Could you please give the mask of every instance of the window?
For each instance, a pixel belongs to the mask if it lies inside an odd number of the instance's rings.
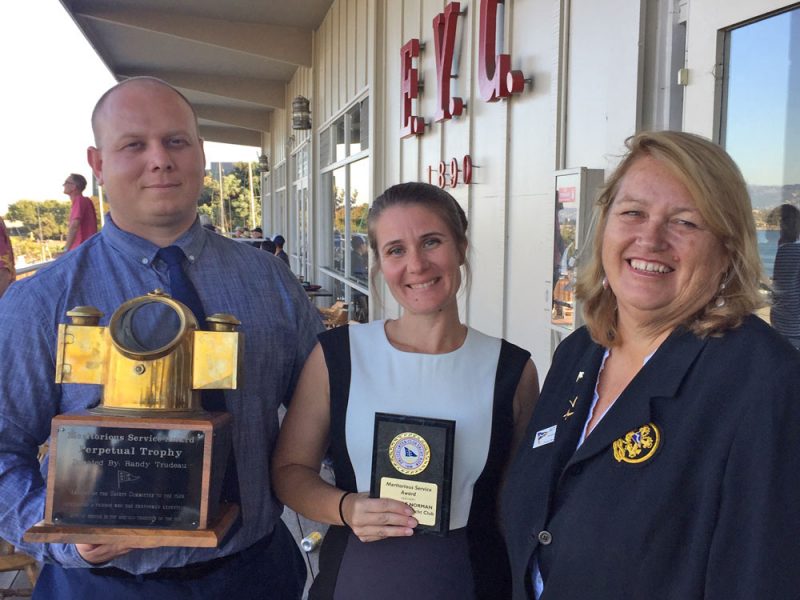
[[[291,237],[287,242],[288,252],[294,272],[301,277],[310,279],[310,233],[308,169],[309,157],[308,145],[305,144],[293,154],[293,167],[292,198],[290,212],[290,226],[289,230]]]
[[[273,229],[273,210],[271,188],[271,176],[267,173],[261,173],[261,183],[262,197],[261,195],[263,221],[262,226],[265,236],[271,237],[270,231]]]
[[[287,211],[286,202],[287,201],[286,194],[286,161],[284,161],[275,167],[274,181],[275,186],[274,195],[274,214],[273,229],[271,233],[271,237],[280,234],[286,236],[286,225],[285,216]],[[287,241],[287,245],[293,242]]]
[[[363,322],[368,320],[368,254],[367,216],[371,195],[369,186],[370,166],[368,151],[368,100],[364,99],[354,104],[320,134],[320,161],[322,166],[322,202],[328,212],[326,219],[330,224],[329,254],[331,258],[329,265],[322,269],[331,279],[326,284],[330,285],[335,297],[343,299],[350,305],[350,318]]]
[[[759,248],[765,272],[771,279],[778,246],[779,228],[778,207],[785,203],[800,206],[800,7],[756,21],[728,31],[725,38],[724,88],[720,130],[723,144],[742,170],[750,192],[758,233]]]

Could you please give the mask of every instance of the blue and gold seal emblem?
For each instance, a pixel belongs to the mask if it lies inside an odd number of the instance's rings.
[[[653,422],[628,432],[623,438],[618,439],[613,442],[613,454],[617,462],[624,462],[632,464],[637,464],[642,463],[652,458],[659,447],[661,443],[661,432]]]
[[[398,471],[406,475],[416,475],[424,471],[427,467],[430,461],[430,449],[429,445],[423,437],[415,433],[409,432],[403,432],[394,437],[389,448],[389,455],[392,466]]]

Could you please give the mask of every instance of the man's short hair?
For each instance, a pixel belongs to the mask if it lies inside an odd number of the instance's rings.
[[[71,173],[69,176],[70,179],[78,189],[81,192],[83,192],[87,185],[87,181],[85,177],[81,174]]]
[[[285,239],[282,235],[278,234],[273,239],[273,241],[277,247],[282,248],[285,244],[286,240]]]
[[[108,89],[100,98],[97,102],[93,110],[91,117],[91,123],[96,147],[99,143],[98,132],[98,124],[99,116],[109,96],[113,94],[116,90],[128,84],[136,82],[144,82],[162,86],[174,92],[190,109],[192,113],[196,131],[198,138],[200,137],[199,130],[198,116],[194,107],[185,95],[176,88],[163,80],[152,76],[136,76],[125,79]]]

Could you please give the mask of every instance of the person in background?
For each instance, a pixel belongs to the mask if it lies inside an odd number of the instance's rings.
[[[778,241],[779,248],[784,245],[796,242],[800,236],[800,211],[795,205],[789,204],[783,204],[778,208],[780,233]]]
[[[251,245],[257,248],[261,248],[261,246],[263,239],[263,231],[261,227],[256,227],[251,230],[251,238],[258,240],[250,243]]]
[[[354,278],[366,281],[368,274],[368,247],[363,237],[359,235],[353,235],[351,242],[351,272]]]
[[[4,294],[6,290],[15,279],[16,277],[14,253],[11,243],[4,221],[0,217],[0,297]]]
[[[290,264],[288,255],[284,250],[284,248],[286,241],[282,235],[278,234],[272,239],[276,247],[274,254],[280,258],[289,268]]]
[[[71,207],[67,234],[64,251],[71,251],[97,232],[97,215],[91,199],[83,195],[88,181],[80,174],[73,173],[68,176],[63,185],[63,192],[69,196],[71,203]]]
[[[747,187],[737,166],[719,145],[687,132],[642,132],[627,141],[629,151],[605,185],[598,202],[598,222],[588,263],[579,266],[577,296],[582,302],[586,324],[558,345],[525,439],[510,468],[502,497],[502,517],[513,573],[514,598],[619,600],[625,598],[732,600],[795,598],[800,587],[800,382],[800,354],[753,312],[760,304],[761,263]]]
[[[269,238],[265,238],[261,243],[260,248],[268,252],[273,255],[277,254],[276,253],[276,247],[274,242]]]
[[[461,323],[457,300],[467,256],[467,217],[452,195],[428,183],[409,183],[392,186],[374,201],[368,216],[368,236],[376,269],[381,271],[394,299],[404,308],[399,319],[335,328],[323,334],[305,366],[284,422],[273,462],[273,480],[277,495],[296,511],[312,519],[331,524],[320,553],[320,572],[311,588],[310,598],[365,599],[503,599],[510,594],[510,576],[504,545],[497,526],[497,496],[506,464],[526,425],[538,393],[537,372],[528,352],[506,341],[486,335]],[[369,498],[375,416],[377,412],[456,420],[450,527],[447,537],[417,534],[414,530],[418,523],[410,506],[398,500]],[[337,487],[320,479],[320,464],[330,442]]]
[[[785,336],[795,348],[800,349],[800,245],[797,241],[800,236],[800,210],[793,205],[784,204],[779,207],[780,219],[780,234],[773,272],[773,299],[770,315],[770,320],[775,329]]]
[[[148,77],[134,77],[117,84],[100,98],[91,118],[96,144],[88,150],[89,163],[107,195],[110,216],[101,232],[34,276],[15,283],[0,301],[0,352],[4,358],[4,371],[0,381],[0,536],[45,563],[33,594],[37,600],[85,599],[150,600],[301,598],[307,568],[294,541],[280,518],[283,508],[271,491],[269,461],[278,429],[278,405],[291,397],[301,369],[323,325],[296,278],[258,250],[205,230],[197,218],[197,201],[203,184],[205,159],[195,111],[183,95],[163,81]],[[57,324],[67,322],[66,312],[77,306],[95,306],[104,314],[99,324],[104,327],[120,304],[158,288],[179,298],[188,288],[195,292],[197,323],[206,324],[201,314],[228,313],[239,319],[247,344],[241,367],[244,375],[237,390],[224,390],[224,402],[233,419],[232,440],[239,494],[223,496],[241,505],[242,523],[219,547],[137,549],[118,544],[41,544],[22,542],[24,532],[44,517],[45,483],[37,458],[38,447],[47,440],[53,415],[83,411],[99,404],[100,386],[55,384]]]

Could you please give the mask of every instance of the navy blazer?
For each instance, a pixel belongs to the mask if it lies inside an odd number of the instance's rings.
[[[604,348],[592,342],[585,328],[572,334],[558,347],[524,441],[510,468],[502,497],[502,519],[511,562],[515,599],[533,598],[531,569],[534,559],[539,562],[545,583],[542,600],[699,599],[717,600],[800,599],[800,354],[758,317],[748,317],[742,326],[719,337],[700,339],[683,329],[676,330],[643,367],[577,451],[577,444],[589,411]],[[548,429],[555,426],[555,438],[548,443]]]

